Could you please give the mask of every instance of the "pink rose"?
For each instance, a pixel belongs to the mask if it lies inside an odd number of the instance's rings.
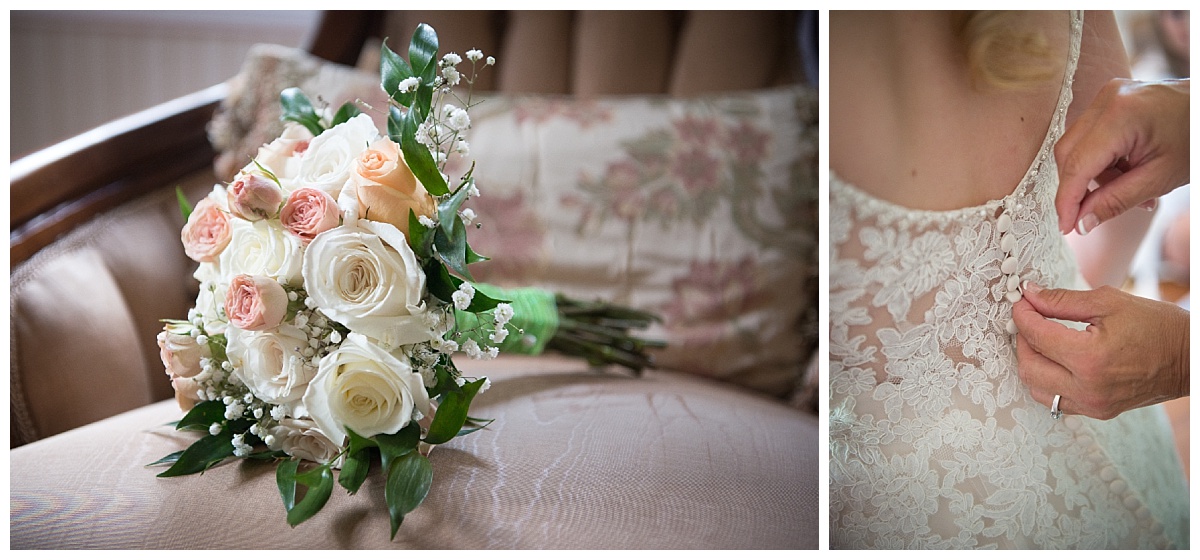
[[[231,225],[228,215],[211,199],[206,197],[199,202],[193,210],[181,233],[181,237],[187,256],[198,262],[215,262],[220,254],[229,243],[231,236]]]
[[[340,220],[339,207],[331,195],[319,189],[306,187],[302,187],[292,192],[288,197],[280,213],[280,220],[284,229],[300,238],[306,244],[319,234],[338,226]]]
[[[165,330],[158,334],[157,340],[160,351],[160,357],[163,363],[166,374],[173,378],[190,378],[200,373],[202,369],[200,362],[201,358],[211,357],[208,346],[199,344],[194,337],[187,334],[178,334]]]
[[[359,218],[391,224],[407,236],[410,209],[418,216],[432,217],[437,209],[433,198],[416,178],[405,161],[397,144],[389,139],[383,138],[372,143],[369,148],[360,154],[356,163],[355,172],[351,178],[356,187],[358,200],[360,204]]]
[[[283,192],[277,185],[267,178],[253,174],[240,174],[228,188],[229,209],[234,215],[249,221],[271,218],[276,214],[283,202],[284,196]]]
[[[231,324],[243,330],[267,330],[278,326],[286,315],[288,303],[288,296],[282,285],[269,277],[240,274],[231,279],[225,301],[225,310]]]

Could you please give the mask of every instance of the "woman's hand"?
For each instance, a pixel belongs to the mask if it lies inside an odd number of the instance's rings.
[[[1123,412],[1188,395],[1190,387],[1189,358],[1189,313],[1172,304],[1138,297],[1107,286],[1091,291],[1043,289],[1029,282],[1024,291],[1024,297],[1013,306],[1013,318],[1018,328],[1017,349],[1019,375],[1036,401],[1050,407],[1055,395],[1061,395],[1059,408],[1068,414],[1079,414],[1104,420],[1113,418]],[[1051,318],[1090,323],[1086,330],[1078,331],[1056,322]]]
[[[1190,144],[1190,80],[1171,80],[1143,82],[1114,78],[1104,86],[1083,114],[1064,132],[1055,149],[1060,181],[1056,202],[1061,232],[1065,234],[1074,229],[1083,235],[1102,223],[1136,206],[1152,203],[1157,197],[1189,182]],[[1094,180],[1098,187],[1094,190],[1088,190]]]

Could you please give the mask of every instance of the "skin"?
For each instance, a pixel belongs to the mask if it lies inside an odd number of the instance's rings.
[[[1060,406],[1064,411],[1107,420],[1125,411],[1186,396],[1190,393],[1189,352],[1190,341],[1189,314],[1173,304],[1146,299],[1106,287],[1093,291],[1027,290],[1024,299],[1013,307],[1017,329],[1019,374],[1037,401],[1049,406],[1055,394],[1062,395]],[[1106,84],[1094,102],[1065,134],[1056,149],[1061,186],[1056,200],[1062,230],[1085,233],[1136,206],[1143,205],[1189,181],[1189,81],[1139,82],[1116,79]],[[1164,258],[1186,267],[1187,214],[1168,231]],[[1075,331],[1053,322],[1052,318],[1088,322],[1087,331]]]
[[[1014,305],[1013,317],[1018,327],[1017,348],[1020,379],[1028,385],[1035,400],[1049,407],[1055,395],[1062,395],[1059,408],[1069,414],[1079,414],[1103,420],[1111,419],[1128,410],[1189,395],[1189,313],[1173,304],[1137,297],[1111,287],[1088,291],[1045,289],[1027,283],[1023,299]],[[1074,330],[1047,317],[1089,323],[1085,331]]]
[[[1056,199],[1060,228],[1065,234],[1073,230],[1083,234],[1136,206],[1147,202],[1189,182],[1190,120],[1190,80],[1174,80],[1149,82],[1115,79],[1105,85],[1095,100],[1081,116],[1064,134],[1055,150],[1059,166],[1060,187]]]

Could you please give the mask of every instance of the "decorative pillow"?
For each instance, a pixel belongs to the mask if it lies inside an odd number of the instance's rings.
[[[580,99],[565,97],[484,95],[484,103],[472,109],[469,156],[451,158],[445,171],[453,179],[466,172],[473,158],[478,164],[477,183],[483,195],[467,203],[481,218],[470,242],[478,252],[496,259],[476,266],[476,279],[505,286],[536,285],[581,298],[599,298],[656,312],[664,322],[648,335],[666,340],[669,346],[654,356],[660,367],[722,379],[785,399],[800,390],[802,374],[817,344],[817,92],[797,87],[679,99],[655,95]],[[214,121],[213,131],[235,131],[217,145],[240,159],[279,132],[278,90],[294,84],[334,105],[357,98],[382,107],[376,76],[315,61],[302,52],[263,48],[253,51],[240,80],[254,87],[237,87]]]

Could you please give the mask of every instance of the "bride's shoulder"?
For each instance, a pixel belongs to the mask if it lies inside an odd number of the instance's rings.
[[[1102,87],[1112,78],[1128,78],[1130,74],[1128,58],[1114,15],[1111,11],[1087,11],[1084,16],[1079,60],[1072,88],[1073,99],[1067,118],[1068,126],[1091,102]]]

